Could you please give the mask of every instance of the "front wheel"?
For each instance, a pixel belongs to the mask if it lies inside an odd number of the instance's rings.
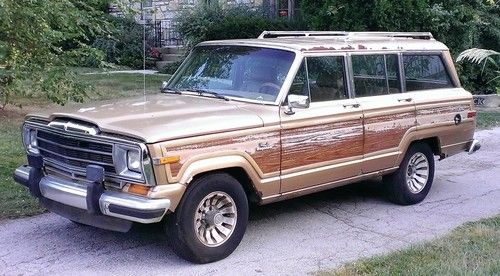
[[[175,213],[167,219],[167,236],[174,251],[177,255],[189,261],[197,263],[207,263],[220,260],[231,254],[241,242],[246,229],[248,218],[248,201],[244,190],[240,183],[230,175],[222,173],[217,173],[204,176],[194,181],[189,186]]]
[[[431,188],[434,176],[434,157],[432,151],[428,145],[424,143],[418,143],[410,146],[406,154],[397,171],[384,177],[384,183],[388,197],[392,202],[403,205],[409,205],[418,203],[424,200]]]

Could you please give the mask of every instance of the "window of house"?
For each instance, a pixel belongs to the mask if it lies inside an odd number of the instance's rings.
[[[406,86],[406,91],[414,91],[432,89],[447,88],[454,87],[451,81],[448,73],[444,65],[440,55],[425,55],[411,54],[413,55],[404,54],[403,58]]]
[[[399,71],[397,55],[352,55],[352,63],[355,91],[356,97],[384,95],[401,92]]]
[[[341,56],[325,56],[321,57],[307,57],[307,65],[309,82],[311,98],[311,102],[316,102],[336,100],[349,98],[345,83],[344,68],[344,58]]]

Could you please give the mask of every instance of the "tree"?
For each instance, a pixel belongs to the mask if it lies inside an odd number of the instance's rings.
[[[105,11],[109,1],[103,0],[33,0],[29,1],[7,0],[0,0],[0,108],[14,101],[13,96],[24,95],[32,91],[42,92],[49,99],[56,103],[63,104],[70,100],[77,101],[83,101],[86,88],[66,66],[77,64],[83,59],[91,57],[100,61],[104,56],[102,52],[87,45],[97,36],[109,33],[110,25],[107,21]]]

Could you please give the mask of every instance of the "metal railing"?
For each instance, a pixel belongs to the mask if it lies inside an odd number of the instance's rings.
[[[262,39],[270,38],[289,37],[328,37],[348,39],[351,38],[406,38],[413,39],[434,40],[433,35],[429,32],[356,32],[334,31],[265,31],[257,38]]]

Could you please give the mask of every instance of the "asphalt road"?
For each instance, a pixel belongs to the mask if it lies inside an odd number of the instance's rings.
[[[109,232],[75,225],[69,221],[52,214],[46,214],[30,218],[0,222],[0,274],[11,275],[25,274],[64,275],[114,274],[121,275],[213,275],[225,274],[242,275],[302,274],[332,267],[367,256],[384,253],[406,247],[413,243],[443,235],[464,222],[492,216],[500,213],[500,128],[478,132],[477,136],[482,142],[483,148],[473,155],[461,154],[438,162],[434,184],[426,200],[418,205],[405,207],[394,205],[385,201],[378,181],[365,182],[271,205],[253,208],[247,232],[238,249],[228,258],[216,263],[204,265],[190,264],[175,256],[166,244],[161,227],[138,227],[126,234]]]

